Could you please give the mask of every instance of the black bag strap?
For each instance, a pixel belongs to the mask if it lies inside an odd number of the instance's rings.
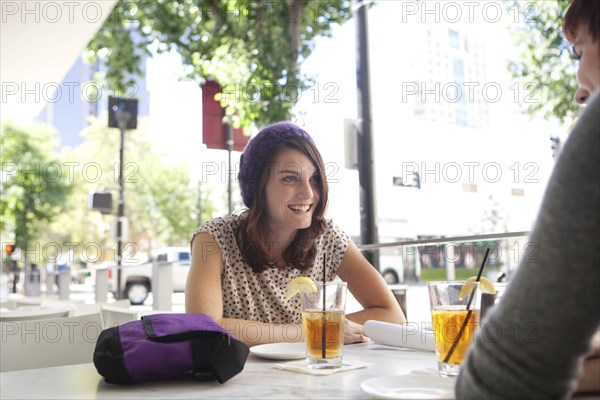
[[[249,353],[249,348],[243,343],[225,334],[219,334],[191,340],[192,359],[194,363],[196,372],[201,372],[207,368],[211,370],[217,380],[221,383],[223,383],[243,370],[247,358]]]

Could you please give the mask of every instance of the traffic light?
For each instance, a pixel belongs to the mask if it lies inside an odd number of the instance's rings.
[[[13,244],[5,244],[5,251],[6,255],[12,255],[16,250],[16,246]]]

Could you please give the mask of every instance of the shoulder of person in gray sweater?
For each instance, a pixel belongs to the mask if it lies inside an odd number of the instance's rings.
[[[539,213],[518,268],[501,301],[482,323],[480,333],[463,366],[455,388],[457,398],[564,398],[574,392],[585,354],[590,351],[590,340],[600,324],[599,302],[600,274],[600,153],[600,95],[596,94],[595,98],[589,103],[574,127],[561,152],[549,181]]]

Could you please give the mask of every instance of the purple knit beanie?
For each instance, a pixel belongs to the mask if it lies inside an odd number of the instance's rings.
[[[244,204],[250,208],[253,202],[257,184],[262,170],[266,161],[271,155],[273,148],[287,139],[292,137],[296,137],[304,139],[314,144],[314,141],[308,133],[299,127],[289,122],[279,122],[270,125],[264,128],[253,138],[248,143],[240,159],[240,171],[238,177],[242,197]]]

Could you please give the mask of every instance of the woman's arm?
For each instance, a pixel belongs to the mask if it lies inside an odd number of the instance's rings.
[[[600,315],[598,311],[598,289],[600,285],[600,253],[597,246],[600,235],[600,138],[597,131],[600,124],[600,95],[597,94],[585,109],[570,134],[558,158],[544,196],[537,219],[518,268],[500,301],[485,320],[486,326],[493,326],[497,335],[493,335],[486,328],[479,334],[469,352],[456,384],[456,397],[461,399],[502,398],[569,398],[575,389],[582,359],[590,348],[590,339],[600,326]]]
[[[201,313],[209,315],[221,326],[230,332],[237,338],[249,346],[267,343],[282,342],[298,342],[304,340],[303,330],[300,324],[272,324],[246,320],[227,318],[223,318],[223,309],[221,279],[222,265],[222,252],[214,238],[207,233],[200,233],[193,239],[191,265],[186,285],[185,304],[187,313]]]
[[[340,278],[348,284],[348,288],[355,298],[362,305],[363,310],[347,315],[348,319],[358,324],[363,324],[368,320],[377,320],[394,323],[402,323],[406,322],[405,316],[384,279],[380,274],[364,257],[353,242],[350,243],[337,272]]]
[[[185,299],[186,313],[201,313],[209,315],[216,321],[222,317],[222,312],[223,306],[221,288],[222,256],[221,250],[214,238],[207,233],[199,233],[194,238],[192,244],[192,249],[191,264],[186,284]]]
[[[575,393],[576,395],[583,394],[600,394],[600,331],[597,331],[592,340],[592,349],[583,362],[583,368],[578,380],[578,384]]]

